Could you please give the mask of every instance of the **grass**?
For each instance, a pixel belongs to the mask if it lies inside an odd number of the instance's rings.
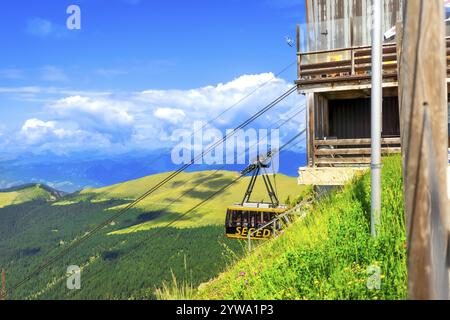
[[[223,238],[224,206],[239,201],[248,181],[243,181],[173,228],[167,230],[138,249],[134,246],[158,231],[157,226],[183,212],[236,176],[233,172],[220,172],[212,178],[210,172],[184,173],[162,190],[153,195],[139,207],[103,230],[70,255],[15,294],[15,298],[31,297],[59,299],[63,298],[74,299],[141,299],[145,298],[174,299],[188,298],[205,299],[406,299],[406,258],[401,167],[400,157],[385,158],[383,173],[383,199],[382,226],[379,239],[373,240],[370,236],[370,177],[366,174],[344,188],[317,203],[305,219],[296,223],[279,238],[269,242],[242,259],[240,244]],[[8,277],[13,284],[46,259],[48,254],[60,251],[61,239],[68,243],[88,229],[102,221],[121,205],[128,202],[164,176],[158,175],[101,189],[93,189],[68,196],[57,202],[26,202],[40,194],[41,190],[31,189],[21,194],[0,194],[6,202],[25,202],[1,209],[0,241],[0,262],[11,272]],[[51,285],[65,273],[66,263],[85,265],[93,257],[97,257],[84,271],[84,289],[80,292],[67,292],[64,281]],[[277,183],[281,200],[289,198],[294,202],[306,189],[296,186],[296,179],[277,175]],[[369,290],[366,285],[371,265],[381,268],[381,290]],[[178,202],[167,212],[161,210],[185,191],[203,180],[204,185]],[[264,189],[257,187],[255,200],[262,200]],[[138,252],[132,256],[123,256],[131,250]],[[222,248],[222,242],[231,247],[232,251]],[[186,276],[186,259],[191,268]],[[218,271],[226,271],[217,277]],[[235,257],[230,251],[238,252]]]
[[[178,224],[168,228],[160,228],[170,220],[177,217],[235,178],[237,173],[222,171],[214,174],[209,172],[183,173],[137,207],[130,210],[81,244],[24,286],[9,296],[14,299],[154,299],[158,296],[175,297],[171,294],[179,292],[184,296],[193,294],[199,285],[215,277],[233,261],[242,256],[245,250],[242,244],[224,237],[225,206],[241,201],[248,179],[244,179],[203,207],[190,214]],[[100,189],[92,189],[68,195],[56,201],[38,200],[4,207],[0,211],[0,265],[8,271],[8,281],[12,284],[22,280],[24,276],[66,248],[71,243],[115,213],[117,209],[131,201],[162,179],[165,174],[161,174]],[[305,189],[298,187],[296,178],[277,175],[277,182],[280,199],[293,199]],[[82,291],[67,291],[65,284],[65,273],[68,264],[83,266]],[[201,182],[201,186],[174,203],[168,210],[164,208],[185,192]],[[262,200],[265,194],[260,180],[256,189],[255,200]],[[185,270],[183,258],[189,263],[189,275]],[[169,291],[175,282],[178,286],[175,291]]]
[[[340,192],[336,192],[317,203],[305,219],[296,223],[282,236],[259,248],[230,268],[216,279],[200,286],[195,296],[196,299],[244,299],[349,300],[405,299],[407,295],[406,243],[403,203],[401,161],[399,157],[384,158],[382,182],[382,221],[378,239],[373,239],[370,235],[370,177],[368,173],[349,184]],[[368,290],[367,282],[373,267],[381,268],[381,290]]]
[[[52,195],[47,191],[42,188],[38,185],[34,185],[34,186],[16,191],[6,192],[0,192],[0,208],[2,208],[13,205],[16,205],[36,200],[43,200],[47,201],[52,199]]]
[[[171,282],[163,282],[160,288],[155,289],[155,296],[157,300],[190,300],[194,297],[195,291],[194,285],[192,283],[192,274],[188,276],[188,269],[187,265],[186,256],[184,258],[184,265],[185,275],[183,280],[179,281],[173,271],[171,271],[172,279],[171,277]]]
[[[160,227],[173,220],[227,184],[233,181],[237,176],[237,172],[225,171],[205,171],[190,173],[182,173],[166,185],[137,205],[136,208],[154,218],[150,220],[112,233],[117,235],[149,230],[156,227]],[[173,226],[180,228],[196,228],[204,226],[223,225],[225,210],[227,206],[241,201],[247,187],[250,178],[246,177],[196,210],[196,213],[182,219]],[[88,189],[81,192],[80,197],[91,197],[91,202],[107,199],[125,199],[132,200],[144,193],[147,189],[162,180],[169,173],[164,173],[135,180],[100,189]],[[298,186],[297,179],[279,174],[276,178],[280,202],[302,193],[305,188]],[[253,200],[258,201],[269,201],[267,194],[261,179],[255,186]],[[125,206],[124,205],[111,208],[111,212]],[[197,188],[180,198],[184,193],[195,187]],[[165,209],[170,204],[170,210]],[[200,186],[196,187],[200,182]]]
[[[191,282],[184,280],[180,282],[172,272],[172,279],[170,283],[164,282],[163,281],[162,288],[156,288],[155,295],[157,300],[192,300],[195,293],[195,289]]]

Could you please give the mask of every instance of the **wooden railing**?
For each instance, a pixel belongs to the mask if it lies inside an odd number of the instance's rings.
[[[345,81],[362,81],[364,80],[369,81],[371,77],[371,46],[365,46],[363,47],[357,47],[329,50],[309,52],[298,52],[298,78],[297,83],[300,87],[310,85],[321,83],[331,83]],[[397,59],[397,48],[396,43],[383,44],[383,79],[396,81],[398,64]],[[447,65],[450,66],[450,37],[446,37],[447,55]],[[446,74],[450,75],[450,69],[448,66]],[[326,60],[324,62],[319,60]]]
[[[359,47],[302,53],[298,53],[298,80],[299,84],[329,81],[334,81],[354,79],[361,79],[370,78],[371,70],[371,46]],[[383,76],[388,77],[397,77],[397,60],[396,43],[383,45]],[[312,62],[318,60],[322,57],[326,58],[323,60],[333,60],[324,62]]]
[[[371,139],[343,139],[339,140],[314,140],[314,146],[313,157],[314,161],[313,166],[334,166],[357,165],[366,165],[370,164],[371,148]],[[400,138],[382,138],[382,154],[385,155],[401,153],[401,142]]]

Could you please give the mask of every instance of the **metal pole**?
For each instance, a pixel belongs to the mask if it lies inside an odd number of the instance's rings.
[[[371,170],[371,175],[372,179],[371,184],[371,233],[374,238],[377,234],[377,230],[381,217],[381,134],[382,94],[382,41],[383,35],[382,28],[383,6],[383,0],[373,0],[373,17],[372,40],[372,80],[371,113],[371,145],[372,149]]]

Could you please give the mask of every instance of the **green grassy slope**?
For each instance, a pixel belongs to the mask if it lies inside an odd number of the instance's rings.
[[[146,212],[148,216],[155,216],[151,221],[115,232],[115,234],[124,234],[132,232],[147,230],[151,228],[161,226],[174,219],[191,208],[204,199],[231,182],[239,175],[235,172],[223,171],[216,172],[210,171],[190,173],[182,173],[166,185],[140,203],[136,208]],[[182,219],[174,225],[179,228],[197,227],[223,224],[225,211],[227,206],[241,201],[249,181],[248,177],[241,180],[225,192],[217,196],[200,208],[192,215]],[[108,199],[134,199],[146,191],[149,186],[153,186],[169,174],[165,173],[151,176],[101,189],[90,189],[82,191],[81,196],[86,195],[92,197],[90,201],[102,201]],[[295,178],[277,174],[276,181],[280,201],[284,201],[288,196],[293,197],[301,193],[304,188],[298,186]],[[253,201],[269,201],[261,179],[255,187]],[[184,193],[199,184],[201,185],[178,200]],[[170,203],[170,210],[165,209]],[[125,205],[113,208],[118,209]]]
[[[47,201],[56,200],[55,196],[51,192],[41,185],[37,184],[36,185],[32,185],[22,188],[15,190],[3,192],[0,191],[0,208],[3,208],[7,206],[21,204],[27,202],[38,200],[42,200]]]
[[[366,175],[344,188],[342,192],[336,193],[318,203],[305,219],[296,223],[282,236],[259,248],[213,281],[203,284],[196,296],[199,299],[406,299],[406,241],[403,208],[401,162],[399,157],[386,158],[384,162],[382,186],[383,192],[382,227],[379,238],[374,241],[370,236],[370,175]],[[372,290],[367,289],[368,270],[372,266],[378,266],[381,270],[381,290]]]
[[[240,201],[248,179],[242,181],[214,200],[185,218],[178,224],[169,229],[161,229],[165,224],[183,213],[236,177],[236,172],[219,172],[210,178],[212,172],[192,173],[183,173],[141,204],[114,221],[49,268],[36,275],[24,286],[10,294],[10,298],[59,299],[154,298],[155,289],[161,286],[163,282],[171,279],[173,270],[178,279],[187,279],[196,285],[215,277],[234,258],[243,253],[242,243],[224,238],[223,225],[226,205]],[[12,285],[18,282],[28,273],[65,249],[69,244],[106,219],[164,177],[162,174],[99,189],[92,189],[66,196],[55,202],[37,200],[8,206],[0,209],[0,266],[8,270],[8,283]],[[65,287],[65,271],[68,265],[78,265],[83,267],[83,290],[70,293]],[[281,199],[301,193],[303,189],[297,186],[296,179],[279,175],[276,179]],[[166,207],[186,190],[201,182],[201,187],[175,202],[173,206]],[[263,189],[258,185],[255,199],[263,200]],[[187,272],[185,268],[185,259],[187,264]]]

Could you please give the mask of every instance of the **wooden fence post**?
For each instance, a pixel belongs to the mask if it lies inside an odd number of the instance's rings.
[[[404,177],[405,207],[408,243],[408,287],[410,299],[449,299],[449,282],[447,258],[449,222],[449,202],[447,196],[447,146],[446,142],[447,130],[447,88],[446,79],[447,61],[445,35],[444,8],[442,0],[407,0],[405,4],[405,13],[400,52],[399,68],[399,100],[401,111],[401,122]]]
[[[308,129],[307,132],[307,146],[308,166],[311,167],[315,167],[315,113],[316,95],[313,93],[308,93],[307,96],[307,125]]]

